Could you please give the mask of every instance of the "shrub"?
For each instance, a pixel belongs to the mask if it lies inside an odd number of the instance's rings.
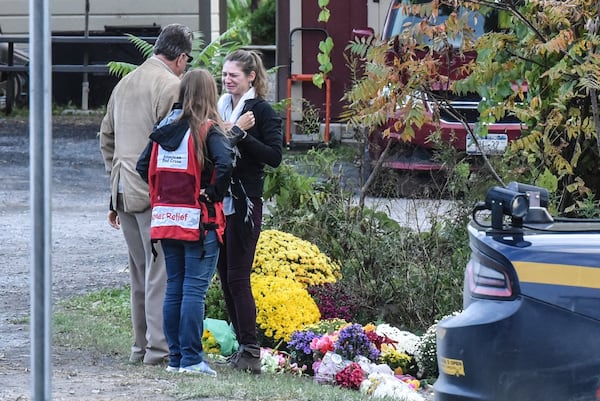
[[[329,148],[322,150],[312,150],[301,156],[293,155],[295,168],[290,167],[289,159],[278,168],[268,170],[265,195],[275,200],[265,218],[265,227],[284,231],[315,244],[321,251],[335,260],[343,260],[342,275],[338,285],[349,290],[358,300],[351,321],[363,324],[376,321],[383,321],[411,332],[423,332],[436,319],[460,308],[462,304],[462,286],[464,269],[470,253],[466,225],[471,209],[465,203],[455,202],[452,210],[440,214],[432,200],[427,201],[426,212],[419,200],[412,200],[414,213],[429,213],[428,231],[414,230],[402,227],[386,213],[356,206],[354,193],[346,189],[357,189],[350,176],[344,177],[342,165],[349,164],[336,156],[337,149]],[[468,186],[461,176],[447,192],[463,193],[465,199],[475,199],[474,193],[467,198]],[[330,308],[322,312],[326,317],[333,308],[341,309],[339,302]],[[323,299],[315,292],[315,298],[320,308],[324,306]]]
[[[318,305],[322,319],[342,319],[346,321],[354,321],[354,319],[360,303],[360,299],[354,294],[353,290],[343,283],[339,281],[335,283],[326,283],[322,285],[309,287],[308,291]]]
[[[222,320],[228,320],[228,314],[224,299],[220,280],[218,275],[214,275],[212,280],[208,288],[205,301],[205,317],[210,318]]]

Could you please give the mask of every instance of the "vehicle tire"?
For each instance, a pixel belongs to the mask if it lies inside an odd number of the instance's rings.
[[[6,79],[0,81],[0,111],[10,114],[15,105],[21,107],[25,105],[26,94],[25,96],[26,75],[20,74],[14,74],[10,75],[6,74]],[[12,90],[9,94],[9,79],[12,80]]]

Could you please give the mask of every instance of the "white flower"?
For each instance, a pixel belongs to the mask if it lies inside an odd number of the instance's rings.
[[[379,336],[386,337],[396,342],[393,344],[391,344],[397,351],[406,353],[412,355],[414,355],[417,349],[417,344],[420,338],[420,337],[414,334],[407,331],[403,331],[399,329],[388,324],[381,324],[376,327],[375,331]]]
[[[279,366],[279,361],[277,356],[270,352],[261,352],[261,364],[262,362],[261,370],[262,372],[273,373],[277,373]]]
[[[392,375],[381,373],[372,373],[361,383],[360,390],[363,394],[369,394],[374,398],[380,398],[389,397],[392,399],[400,401],[423,401],[426,399],[406,383]]]

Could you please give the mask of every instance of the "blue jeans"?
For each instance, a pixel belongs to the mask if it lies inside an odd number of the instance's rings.
[[[195,242],[175,240],[162,240],[161,242],[165,257],[167,276],[167,282],[163,310],[164,331],[169,348],[169,365],[175,367],[186,367],[202,362],[204,358],[201,340],[202,336],[206,293],[215,271],[219,253],[219,245],[215,231],[209,230],[203,245],[200,241]]]

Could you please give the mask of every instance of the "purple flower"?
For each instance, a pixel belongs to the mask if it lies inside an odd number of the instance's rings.
[[[335,283],[326,283],[321,285],[308,287],[308,291],[315,301],[317,303],[322,319],[330,319],[339,318],[348,321],[352,321],[358,310],[358,306],[360,302],[347,286],[338,281]]]
[[[292,333],[290,341],[288,343],[288,348],[291,351],[300,351],[307,355],[311,355],[312,351],[310,348],[311,341],[316,337],[320,337],[311,331],[296,331]]]
[[[358,356],[363,356],[374,362],[379,357],[380,352],[375,345],[371,342],[363,328],[360,324],[351,324],[341,329],[338,334],[338,338],[334,346],[335,352],[339,354],[345,359],[352,360]]]
[[[306,374],[314,374],[312,367],[314,361],[313,352],[310,348],[310,345],[313,339],[321,336],[311,331],[296,331],[292,333],[290,340],[287,344],[287,347],[291,356],[292,356],[293,360],[297,362],[299,366],[306,366],[307,368]]]

